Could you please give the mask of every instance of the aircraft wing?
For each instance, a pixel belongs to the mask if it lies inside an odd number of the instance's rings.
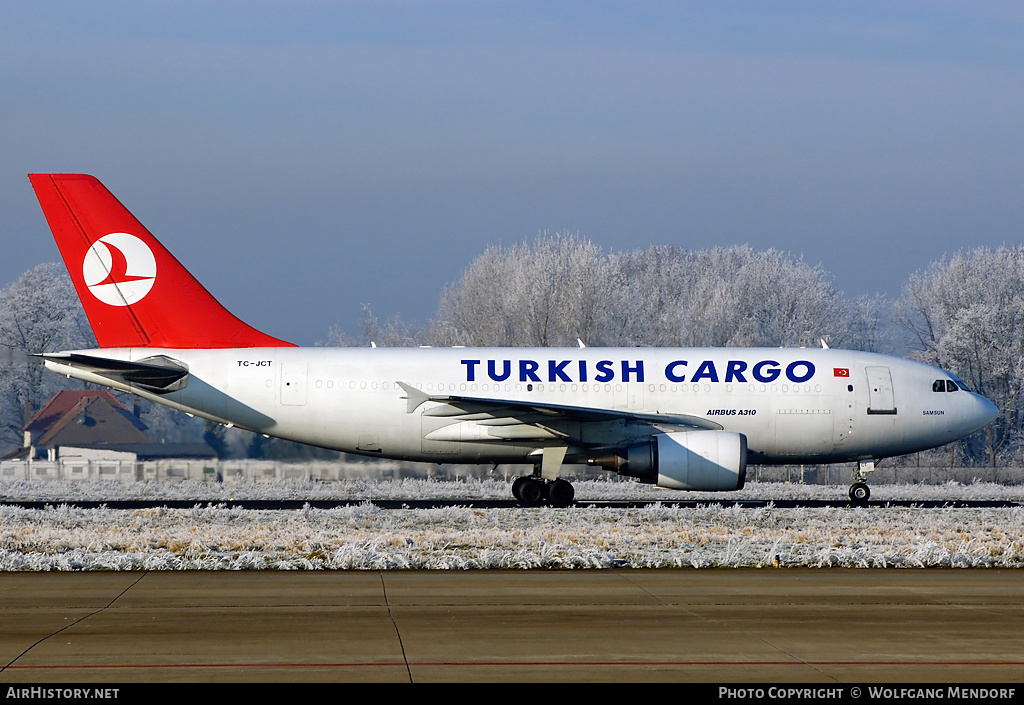
[[[442,404],[425,410],[422,415],[433,417],[447,417],[455,421],[474,421],[489,425],[516,424],[547,429],[574,423],[588,423],[619,422],[704,430],[722,430],[724,426],[704,418],[682,414],[641,413],[619,409],[606,409],[555,404],[540,402],[453,395],[431,395],[404,382],[396,382],[406,394],[408,414],[426,402],[437,402]]]

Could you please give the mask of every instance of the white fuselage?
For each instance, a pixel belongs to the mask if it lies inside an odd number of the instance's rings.
[[[544,446],[569,445],[568,462],[584,459],[586,449],[616,446],[660,432],[664,426],[650,416],[687,417],[746,436],[750,463],[837,462],[887,457],[939,446],[970,434],[995,418],[995,407],[983,397],[965,390],[934,392],[936,380],[951,380],[951,375],[935,367],[900,358],[846,350],[753,348],[300,348],[185,349],[124,348],[78,352],[134,363],[160,354],[184,363],[189,369],[187,386],[177,391],[157,395],[50,358],[45,363],[52,371],[128,392],[207,418],[261,433],[351,453],[428,462],[534,462]],[[475,400],[528,402],[543,406],[621,411],[621,417],[595,422],[555,420],[550,424],[429,412],[444,404],[436,396]],[[413,405],[399,382],[419,390],[430,399]]]

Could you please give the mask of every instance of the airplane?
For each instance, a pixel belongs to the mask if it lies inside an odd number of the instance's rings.
[[[997,407],[948,371],[911,360],[867,352],[823,348],[605,348],[581,346],[577,348],[301,348],[252,328],[227,311],[95,177],[78,174],[29,174],[29,178],[95,334],[99,349],[38,353],[50,371],[127,393],[212,421],[266,435],[365,456],[422,462],[533,465],[532,473],[516,478],[510,490],[520,505],[566,507],[575,503],[575,489],[559,474],[565,464],[586,464],[664,488],[692,491],[737,491],[744,486],[748,464],[856,463],[848,496],[855,505],[870,499],[867,476],[881,459],[942,446],[979,430],[997,418]]]

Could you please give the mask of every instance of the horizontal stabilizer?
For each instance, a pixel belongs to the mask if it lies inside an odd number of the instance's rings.
[[[185,364],[163,355],[149,357],[139,361],[127,361],[75,353],[45,353],[37,356],[48,361],[81,369],[157,394],[164,394],[182,389],[187,386],[189,369]]]

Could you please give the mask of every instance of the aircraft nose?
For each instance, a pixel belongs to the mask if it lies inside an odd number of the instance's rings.
[[[999,411],[998,407],[988,399],[978,394],[972,394],[975,401],[975,407],[970,419],[973,430],[978,430],[985,427],[992,422],[998,417]]]

